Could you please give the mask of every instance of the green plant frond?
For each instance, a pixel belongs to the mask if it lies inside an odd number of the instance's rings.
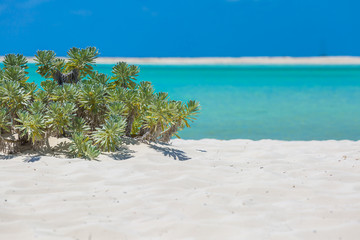
[[[107,115],[110,116],[122,116],[125,111],[125,107],[126,108],[124,104],[120,102],[113,102],[111,103],[106,105],[106,106],[108,110],[108,111]]]
[[[47,125],[48,125],[50,129],[54,129],[58,134],[64,134],[64,129],[65,129],[71,126],[72,119],[75,117],[75,111],[77,110],[75,104],[71,103],[67,103],[51,102],[48,107],[48,111],[46,113]]]
[[[56,70],[60,70],[58,71],[63,72],[64,69],[66,64],[65,59],[60,58],[56,58],[55,60],[54,58],[53,65],[53,69]]]
[[[29,93],[26,93],[24,89],[21,87],[19,82],[9,80],[5,80],[0,87],[0,100],[2,105],[6,105],[11,111],[15,111],[19,110],[28,105],[31,97]]]
[[[189,100],[186,105],[185,110],[185,112],[186,118],[192,121],[196,120],[196,115],[198,115],[201,109],[199,102],[193,100]]]
[[[70,71],[74,69],[78,69],[80,72],[80,77],[84,77],[92,72],[94,63],[95,64],[96,59],[99,54],[98,50],[94,47],[88,47],[84,49],[73,47],[68,52],[68,61],[65,65],[65,71],[69,72]]]
[[[20,66],[16,66],[16,65],[14,66],[10,66],[6,68],[5,69],[3,75],[3,79],[6,80],[10,80],[18,82],[21,84],[25,84],[28,79],[27,75],[26,77],[26,72]]]
[[[56,82],[51,80],[44,80],[46,81],[42,81],[40,85],[41,85],[41,86],[44,90],[45,91],[49,94],[51,94],[55,89],[58,86]]]
[[[4,79],[4,73],[3,69],[0,68],[0,84]]]
[[[39,68],[35,71],[38,73],[43,77],[48,78],[50,78],[52,75],[55,65],[56,55],[54,51],[46,50],[38,50],[36,54],[35,55],[35,59],[34,57],[35,65]]]
[[[4,62],[3,60],[4,68],[6,69],[12,67],[19,67],[23,70],[24,70],[28,68],[27,63],[28,62],[26,58],[26,57],[21,54],[8,54],[4,56]],[[26,73],[28,72],[23,71]]]
[[[26,81],[24,85],[23,83],[23,87],[25,91],[26,92],[33,98],[37,89],[37,85],[35,83],[31,82],[32,83],[27,82]]]
[[[74,103],[78,96],[78,92],[76,87],[72,84],[65,84],[61,86],[56,86],[52,92],[50,99],[54,101],[61,102],[72,102]]]
[[[46,109],[46,107],[44,103],[40,101],[34,101],[29,107],[29,112],[32,114],[41,114],[45,113]]]
[[[18,119],[16,119],[19,123],[16,127],[20,132],[21,137],[22,136],[26,136],[29,141],[30,139],[33,144],[38,141],[42,140],[44,138],[45,130],[44,132],[45,127],[45,123],[44,118],[41,114],[32,114],[26,111],[20,111],[16,114],[18,115]]]
[[[121,137],[124,133],[124,131],[126,124],[125,120],[121,118],[111,118],[107,120],[105,120],[105,123],[100,127],[102,128],[97,128],[95,133],[93,133],[93,140],[94,138],[96,144],[102,149],[109,152],[111,151],[115,151],[117,146],[122,143],[121,142]]]
[[[86,122],[83,118],[79,117],[75,117],[72,123],[71,127],[71,131],[74,133],[80,133],[84,134],[90,131],[90,127],[86,124]]]
[[[3,130],[8,131],[10,130],[11,122],[10,124],[9,114],[7,110],[5,109],[0,109],[0,129],[5,129]]]
[[[76,157],[85,158],[91,160],[96,159],[100,154],[101,153],[89,138],[89,137],[84,135],[83,133],[76,132],[72,134],[70,149],[69,147],[71,153]]]
[[[34,101],[39,101],[45,103],[46,103],[50,100],[47,97],[47,93],[43,90],[42,89],[38,89],[35,93],[34,96]]]
[[[92,83],[99,84],[105,87],[107,87],[109,83],[110,77],[105,74],[95,71],[90,74],[89,75],[88,81],[90,81]]]
[[[55,135],[59,137],[72,135],[71,153],[75,156],[94,160],[103,151],[115,151],[121,142],[123,134],[130,137],[136,136],[146,141],[158,141],[169,142],[172,136],[178,136],[177,132],[190,125],[197,117],[201,108],[198,102],[191,100],[185,103],[178,101],[171,100],[166,92],[156,92],[150,82],[141,82],[137,84],[137,78],[140,71],[139,67],[122,62],[118,62],[112,69],[112,77],[94,70],[95,61],[100,52],[94,47],[82,48],[71,48],[68,52],[68,59],[57,58],[53,51],[37,51],[35,58],[35,63],[38,73],[46,79],[38,89],[36,84],[27,82],[28,78],[25,71],[28,67],[26,58],[22,55],[9,54],[5,56],[4,68],[0,70],[0,130],[12,133],[19,133],[20,139],[27,139],[34,144],[45,144],[44,138]]]
[[[92,112],[98,112],[104,110],[103,108],[105,103],[106,98],[105,97],[105,92],[104,88],[100,85],[97,84],[95,85],[84,84],[80,89],[78,100],[79,102],[81,107]]]
[[[114,66],[112,71],[113,75],[110,79],[114,80],[113,85],[115,87],[119,86],[125,88],[135,88],[136,84],[135,81],[137,76],[140,71],[139,67],[134,65],[130,65],[130,67],[127,63],[123,62],[119,62]]]

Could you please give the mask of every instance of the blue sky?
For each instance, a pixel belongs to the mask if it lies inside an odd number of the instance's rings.
[[[125,1],[95,0],[80,1],[72,0],[0,0],[0,56],[9,53],[22,53],[29,56],[34,55],[37,49],[51,49],[61,56],[65,56],[68,49],[74,46],[78,47],[95,46],[99,48],[102,56],[149,57],[245,56],[318,56],[323,54],[332,55],[360,55],[360,1],[356,0],[180,0],[129,0]]]

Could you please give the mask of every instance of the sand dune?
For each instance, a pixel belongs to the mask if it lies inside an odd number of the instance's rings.
[[[288,240],[295,239],[360,239],[360,141],[325,141],[291,142],[268,140],[257,141],[243,140],[222,141],[218,140],[174,140],[173,145],[129,145],[120,153],[101,155],[100,162],[33,155],[1,156],[0,193],[0,239],[93,239],[284,239]]]

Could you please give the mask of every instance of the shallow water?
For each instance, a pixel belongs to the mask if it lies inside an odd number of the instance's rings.
[[[143,65],[139,76],[139,80],[151,81],[157,91],[167,91],[172,99],[182,100],[195,99],[201,102],[202,110],[197,121],[192,124],[192,128],[186,129],[180,133],[181,138],[190,139],[215,138],[220,139],[249,139],[310,140],[343,139],[360,140],[360,66],[155,66]],[[40,83],[41,78],[35,71],[35,66],[30,64],[30,80]],[[110,74],[112,65],[103,65],[95,67],[98,71]]]

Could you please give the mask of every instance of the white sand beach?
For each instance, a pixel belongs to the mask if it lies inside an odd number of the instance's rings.
[[[138,144],[124,146],[123,152],[101,155],[99,161],[92,161],[35,155],[1,155],[0,194],[0,239],[37,239],[41,240],[62,239],[98,240],[103,239],[284,239],[296,239],[357,240],[360,234],[360,141],[310,141],[306,142],[265,140],[260,141],[242,140],[225,141],[205,139],[201,140],[174,140],[172,145],[152,145]]]

